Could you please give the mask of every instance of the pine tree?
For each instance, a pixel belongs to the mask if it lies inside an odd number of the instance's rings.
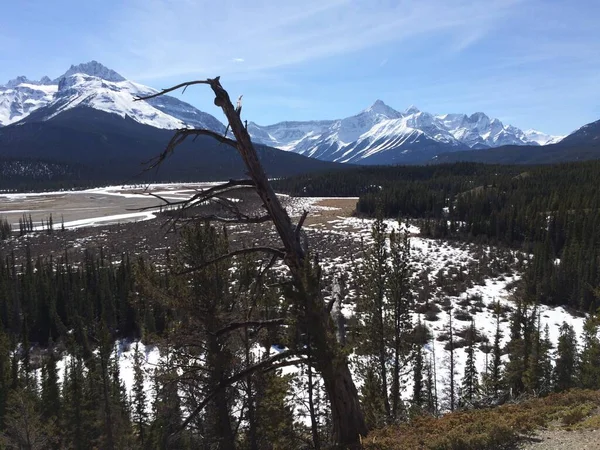
[[[175,434],[179,429],[182,422],[181,401],[178,392],[177,374],[175,370],[163,369],[157,369],[154,380],[156,393],[153,405],[153,420],[150,426],[148,439],[150,448],[173,448],[184,449],[188,448],[188,442],[185,435],[181,433]]]
[[[550,389],[550,383],[549,372],[551,372],[550,352],[551,348],[551,344],[547,336],[542,338],[540,315],[538,310],[538,323],[536,328],[532,335],[533,342],[531,347],[532,349],[527,368],[523,375],[524,386],[526,390],[537,395],[546,392]]]
[[[0,323],[0,429],[4,429],[4,420],[6,412],[8,398],[12,387],[11,370],[11,359],[10,355],[11,349],[10,340],[4,331],[2,323]]]
[[[577,363],[577,345],[575,333],[572,326],[565,322],[561,325],[556,354],[556,364],[554,370],[554,389],[559,392],[572,388],[576,386],[577,375],[576,371]]]
[[[299,448],[300,440],[295,430],[293,409],[286,400],[290,387],[290,376],[283,376],[277,373],[270,372],[258,377],[258,392],[256,410],[257,433],[256,440],[256,448],[263,450],[269,450]]]
[[[475,345],[476,331],[474,321],[471,321],[470,331],[468,335],[468,342],[465,351],[467,356],[465,366],[464,375],[462,381],[462,397],[461,404],[471,404],[476,400],[479,395],[479,375],[476,367],[475,354]]]
[[[583,331],[583,349],[580,358],[580,384],[583,389],[600,389],[600,341],[598,337],[599,319],[599,315],[589,315],[585,321]]]
[[[22,338],[22,348],[21,357],[20,377],[22,381],[22,385],[34,392],[36,388],[36,378],[32,375],[31,360],[31,346],[29,338],[28,318],[26,316],[23,321]]]
[[[529,359],[531,355],[531,348],[533,332],[537,315],[535,307],[532,312],[529,309],[528,303],[519,296],[516,301],[516,307],[511,317],[511,328],[510,340],[507,346],[509,360],[505,367],[504,378],[506,384],[512,397],[516,397],[523,392],[525,388],[524,379],[525,372],[529,366]]]
[[[50,348],[46,362],[42,368],[41,399],[41,416],[48,429],[52,429],[54,434],[57,436],[61,433],[58,427],[60,422],[61,402],[60,390],[58,382],[57,360],[53,348]]]
[[[86,411],[86,406],[84,394],[85,384],[84,367],[82,359],[77,350],[71,349],[72,354],[69,359],[66,367],[62,390],[63,406],[63,415],[62,413],[65,441],[68,441],[67,447],[79,450],[83,450],[91,447],[88,439],[89,425],[88,418],[90,417],[90,413]]]
[[[363,377],[370,376],[371,390],[375,379],[381,388],[380,395],[381,402],[384,406],[386,417],[389,422],[392,413],[388,385],[390,352],[387,344],[390,328],[390,316],[386,303],[387,289],[388,259],[386,225],[383,219],[383,210],[378,210],[377,217],[372,227],[371,234],[374,243],[365,253],[364,264],[357,277],[360,289],[356,304],[356,316],[359,322],[359,336],[356,341],[358,353],[366,356],[369,361],[368,365],[370,369],[375,367],[377,372],[376,378],[373,373],[365,373]],[[370,396],[375,395],[371,391]],[[380,403],[372,399],[376,404]]]
[[[448,373],[446,381],[446,392],[448,407],[450,411],[454,411],[456,408],[457,395],[456,376],[455,343],[452,308],[451,307],[448,311],[448,321],[446,328],[448,335],[448,342],[446,346],[447,353],[446,366]]]
[[[415,352],[414,362],[413,369],[413,386],[412,403],[415,408],[420,409],[423,407],[427,399],[425,394],[424,381],[424,366],[423,351],[421,346],[418,347]]]
[[[8,443],[7,447],[11,448],[31,450],[44,450],[51,447],[53,443],[52,437],[43,423],[41,415],[38,409],[38,398],[30,388],[24,387],[11,392],[8,400],[5,419],[5,427],[4,437]]]
[[[425,401],[425,406],[426,410],[429,414],[436,415],[438,414],[438,409],[437,392],[435,378],[435,374],[433,368],[433,355],[431,360],[427,361],[425,365],[425,381],[424,385]]]
[[[147,396],[145,391],[143,365],[144,357],[139,348],[139,343],[136,343],[133,355],[134,382],[132,390],[132,419],[136,426],[139,444],[143,448],[145,444],[145,433],[148,423],[148,414],[146,410]]]
[[[396,422],[400,419],[402,407],[401,388],[402,368],[406,366],[413,353],[413,339],[411,339],[414,329],[411,313],[413,300],[411,293],[411,278],[412,270],[410,262],[410,243],[407,232],[397,233],[393,230],[390,236],[390,255],[391,265],[388,270],[387,280],[389,300],[385,304],[392,322],[393,330],[389,339],[393,359],[391,393],[390,391],[391,407],[391,420]]]
[[[378,373],[374,367],[369,365],[364,370],[364,381],[360,391],[361,402],[365,416],[366,423],[369,429],[381,428],[387,421],[386,411],[381,392],[382,388]]]
[[[547,323],[544,331],[544,335],[541,346],[541,356],[540,360],[541,368],[542,379],[541,388],[541,392],[545,393],[550,391],[552,387],[552,371],[553,373],[552,357],[551,353],[553,349],[553,346],[550,337],[549,327]]]
[[[502,389],[502,382],[503,378],[502,367],[502,354],[501,343],[502,335],[500,325],[500,315],[501,311],[499,301],[496,301],[494,309],[495,322],[496,322],[494,337],[494,341],[492,349],[492,357],[486,369],[486,376],[484,382],[484,387],[486,395],[498,398]]]

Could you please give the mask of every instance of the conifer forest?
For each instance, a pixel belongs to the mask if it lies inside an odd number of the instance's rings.
[[[303,238],[308,251],[301,285],[291,281],[270,223],[240,224],[234,218],[217,222],[207,220],[231,209],[231,204],[255,205],[245,193],[231,203],[236,187],[218,212],[182,218],[168,213],[153,220],[157,225],[179,218],[168,247],[158,255],[112,246],[85,246],[75,251],[63,242],[44,254],[38,242],[68,236],[72,232],[50,217],[39,227],[25,214],[15,226],[4,219],[0,226],[0,425],[3,448],[28,449],[90,448],[125,449],[237,449],[332,448],[337,444],[329,392],[321,372],[329,369],[316,357],[324,345],[335,345],[350,368],[367,431],[408,423],[419,417],[439,417],[451,412],[493,407],[524,396],[539,397],[575,389],[600,389],[600,353],[598,303],[600,279],[600,198],[595,181],[597,162],[526,168],[461,164],[450,166],[364,168],[278,180],[273,184],[278,192],[292,194],[304,212],[309,198],[355,196],[354,225],[335,234],[324,222],[306,225]],[[318,335],[303,302],[307,292],[315,292],[328,316],[330,337]],[[483,293],[491,280],[505,287],[507,295],[495,297]],[[433,255],[449,249],[449,258],[433,266],[423,246]],[[548,320],[556,310],[563,311],[559,322]],[[259,217],[235,208],[237,217]]]

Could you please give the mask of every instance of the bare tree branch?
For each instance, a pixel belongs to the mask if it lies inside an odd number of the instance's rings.
[[[208,189],[198,190],[198,192],[188,199],[176,201],[171,201],[151,192],[146,193],[149,195],[155,197],[164,202],[164,204],[160,205],[137,208],[130,209],[130,210],[141,211],[152,209],[162,206],[170,206],[168,207],[180,206],[184,208],[193,204],[198,204],[217,196],[234,190],[241,187],[250,187],[254,185],[252,180],[233,180],[233,179],[225,183],[212,187]]]
[[[190,136],[195,136],[204,135],[209,136],[221,142],[231,146],[237,149],[237,143],[233,140],[225,137],[220,134],[210,130],[204,129],[195,129],[186,128],[177,130],[165,149],[157,156],[149,160],[144,164],[149,165],[142,173],[158,167],[168,156],[174,152],[175,148],[185,141]]]
[[[306,364],[308,360],[306,359],[308,358],[297,358],[299,359],[290,360],[271,365],[263,370],[264,372],[268,372],[279,368],[286,367],[293,365]]]
[[[298,351],[287,350],[272,356],[243,370],[235,375],[225,380],[224,380],[207,395],[182,423],[178,430],[171,434],[171,437],[184,430],[188,425],[206,406],[219,392],[237,382],[250,375],[256,371],[265,369],[274,363],[286,358],[297,355]]]
[[[296,236],[299,237],[300,232],[303,225],[308,215],[308,210],[304,210],[302,215],[296,227],[295,232]]]
[[[184,88],[183,93],[189,86],[201,84],[207,84],[211,85],[214,82],[219,80],[219,77],[214,78],[216,79],[199,80],[188,82],[181,83],[177,85],[170,88],[164,89],[157,93],[151,95],[145,96],[136,97],[135,101],[146,100],[161,96],[163,95],[181,88]]]
[[[338,299],[334,297],[332,297],[326,306],[327,310],[328,313],[330,314],[335,303]]]
[[[249,248],[246,248],[230,252],[215,259],[194,267],[186,269],[182,271],[176,272],[175,275],[182,275],[191,273],[200,270],[213,264],[215,264],[226,259],[245,254],[255,253],[257,252],[270,253],[280,258],[284,258],[285,254],[282,250],[270,247],[253,247]]]
[[[239,322],[233,322],[217,331],[215,333],[216,336],[221,336],[221,335],[235,330],[241,328],[258,327],[260,328],[268,326],[279,325],[285,323],[286,319],[282,318],[278,318],[274,319],[262,320]]]

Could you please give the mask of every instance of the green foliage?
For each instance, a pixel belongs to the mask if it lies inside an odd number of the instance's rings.
[[[364,369],[363,382],[360,392],[361,403],[366,422],[369,429],[373,429],[380,428],[386,424],[387,420],[387,414],[382,393],[382,384],[378,374],[374,368],[369,365]]]
[[[558,340],[556,355],[556,364],[554,370],[554,386],[556,391],[563,391],[575,387],[577,378],[577,345],[576,336],[572,326],[564,321],[560,328],[560,334]]]
[[[369,396],[374,396],[373,390],[377,382],[380,388],[380,400],[383,405],[388,423],[400,420],[405,411],[401,396],[401,372],[410,358],[414,357],[415,337],[411,313],[412,307],[410,245],[407,233],[392,231],[389,235],[382,214],[378,214],[371,231],[372,243],[364,249],[364,261],[362,267],[357,269],[356,278],[357,296],[355,314],[358,324],[353,341],[357,354],[362,355],[366,358],[366,366],[360,369],[360,376],[370,377]],[[373,410],[378,408],[379,400],[372,398]],[[369,372],[375,369],[376,375]],[[375,421],[377,414],[373,412]]]
[[[0,437],[3,448],[12,449],[20,449],[43,450],[51,448],[55,438],[52,434],[52,430],[45,425],[38,409],[38,399],[34,392],[26,388],[21,388],[10,393],[7,404],[5,420],[5,427],[4,431]]]
[[[286,399],[290,386],[291,377],[270,372],[259,376],[257,381],[258,391],[256,410],[257,434],[256,442],[259,449],[269,450],[296,448],[300,444],[298,435],[295,429],[293,408]]]
[[[527,391],[536,395],[547,394],[550,390],[552,386],[552,357],[551,355],[552,345],[549,338],[549,329],[547,324],[543,338],[540,328],[540,321],[538,312],[538,324],[532,336],[533,341],[531,348],[532,348],[527,367],[523,375],[524,386]]]
[[[580,355],[580,365],[579,382],[581,387],[587,389],[600,389],[600,339],[598,338],[599,324],[599,315],[589,315],[584,324],[583,337],[583,349]]]
[[[144,384],[145,376],[142,365],[144,361],[144,356],[140,350],[138,343],[136,343],[133,358],[134,382],[132,393],[132,420],[135,425],[139,443],[142,448],[145,446],[146,430],[148,425],[149,417],[147,410],[147,403],[149,399],[147,397]]]
[[[497,300],[494,310],[494,314],[496,326],[494,336],[494,341],[491,354],[491,359],[489,362],[483,377],[483,387],[486,395],[498,398],[503,388],[504,377],[501,356],[502,358],[502,352],[501,343],[502,335],[500,325],[500,304]]]
[[[480,393],[479,378],[478,372],[476,367],[475,354],[475,340],[476,332],[474,323],[472,320],[465,350],[466,355],[467,355],[462,383],[461,396],[460,402],[463,404],[467,403],[471,404],[476,401]]]
[[[4,218],[0,218],[0,240],[5,240],[9,238],[11,236],[12,228],[9,222]]]
[[[28,250],[22,264],[18,264],[13,257],[0,260],[0,319],[2,328],[9,336],[43,346],[69,338],[68,330],[74,330],[75,340],[89,352],[88,338],[97,339],[101,320],[105,323],[112,337],[139,337],[142,328],[162,331],[156,324],[164,323],[164,309],[158,308],[152,309],[133,294],[134,280],[134,266],[127,255],[123,255],[121,261],[116,264],[106,258],[101,249],[97,255],[87,251],[81,263],[69,261],[68,254],[56,259],[39,257],[34,258]]]

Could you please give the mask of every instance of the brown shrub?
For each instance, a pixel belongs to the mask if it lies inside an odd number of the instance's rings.
[[[537,429],[557,420],[571,424],[575,424],[586,418],[590,411],[600,406],[600,391],[573,390],[568,392],[530,400],[519,404],[508,404],[496,408],[464,411],[447,414],[439,418],[428,416],[420,416],[407,423],[388,427],[371,432],[363,441],[364,448],[370,450],[407,450],[420,449],[443,450],[488,450],[505,448],[517,442],[522,436],[531,434]],[[582,425],[592,420],[588,418]]]

